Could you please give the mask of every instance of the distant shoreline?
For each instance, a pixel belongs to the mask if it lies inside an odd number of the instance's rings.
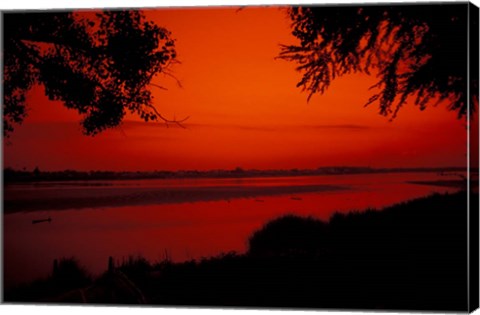
[[[335,175],[371,174],[394,173],[429,172],[430,173],[435,172],[447,175],[452,175],[467,171],[466,167],[417,168],[381,168],[359,167],[322,167],[315,169],[261,170],[236,168],[232,170],[210,170],[204,171],[192,170],[170,171],[127,171],[123,172],[105,171],[77,171],[73,170],[53,171],[42,171],[37,168],[33,171],[21,170],[17,170],[10,168],[3,169],[4,184],[28,182],[58,181],[111,180],[153,179],[226,178],[241,178],[264,177]],[[478,175],[478,168],[470,170]]]

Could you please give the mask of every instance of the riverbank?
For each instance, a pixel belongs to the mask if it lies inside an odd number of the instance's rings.
[[[309,217],[284,216],[269,222],[261,229],[253,233],[248,241],[248,251],[244,254],[229,253],[210,258],[174,263],[166,259],[160,262],[150,262],[142,258],[129,259],[116,266],[112,265],[106,273],[95,279],[90,278],[85,270],[69,265],[70,271],[57,272],[47,279],[5,292],[5,302],[28,302],[130,304],[144,303],[158,305],[262,307],[415,310],[467,311],[467,216],[466,191],[451,194],[437,194],[388,207],[379,211],[371,209],[332,216],[328,222]],[[478,205],[478,193],[472,196],[472,205]]]
[[[87,187],[79,188],[44,189],[30,190],[27,195],[23,190],[6,192],[4,202],[4,214],[26,211],[59,210],[92,208],[136,206],[155,204],[170,204],[189,203],[201,201],[209,201],[228,200],[236,198],[253,198],[271,196],[342,190],[349,188],[333,185],[318,185],[267,186],[249,186],[233,185],[229,186],[181,187],[131,187],[91,188]]]

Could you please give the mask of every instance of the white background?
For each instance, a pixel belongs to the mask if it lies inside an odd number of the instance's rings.
[[[83,0],[79,1],[57,0],[42,0],[38,1],[26,0],[0,0],[0,10],[17,9],[40,9],[63,8],[134,7],[189,6],[220,5],[240,5],[279,4],[283,4],[340,3],[344,4],[353,3],[378,3],[382,2],[397,3],[408,3],[423,2],[418,0],[405,0],[401,1],[395,0],[386,1],[364,0],[360,1],[324,0],[238,0],[176,0],[95,0]],[[130,315],[138,313],[141,315],[157,314],[178,315],[185,315],[192,314],[205,315],[209,314],[216,315],[277,315],[312,314],[313,311],[269,310],[223,309],[164,308],[152,307],[104,307],[100,306],[94,307],[88,306],[50,306],[10,305],[1,305],[0,310],[1,314],[23,314],[54,315],[60,314],[77,315],[84,314],[94,315],[107,313],[118,315]],[[361,314],[388,314],[356,311],[355,313],[349,312],[334,312],[334,314],[342,315]],[[332,312],[322,311],[324,312],[315,311],[315,314],[331,314]],[[471,1],[476,5],[480,7],[480,0]],[[474,313],[479,314],[480,310]]]

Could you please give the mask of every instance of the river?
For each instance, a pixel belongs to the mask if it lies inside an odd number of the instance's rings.
[[[171,179],[59,182],[51,182],[7,185],[4,190],[4,283],[7,287],[47,276],[51,270],[53,259],[74,256],[94,275],[106,270],[109,255],[119,261],[131,255],[141,255],[153,262],[163,260],[167,256],[175,262],[206,257],[229,251],[243,252],[247,250],[249,236],[271,219],[287,214],[315,217],[326,220],[334,213],[365,209],[369,207],[379,208],[437,192],[454,192],[456,188],[414,184],[410,181],[429,181],[455,179],[433,173],[390,173],[376,174],[218,179]],[[33,224],[32,220],[49,218],[53,221]]]

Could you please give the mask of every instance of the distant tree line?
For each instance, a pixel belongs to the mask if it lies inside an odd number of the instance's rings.
[[[73,170],[51,171],[42,171],[37,167],[30,171],[25,169],[21,170],[17,170],[10,167],[3,169],[4,183],[17,182],[46,181],[98,180],[146,179],[191,178],[235,178],[258,177],[299,176],[332,175],[364,174],[383,173],[418,172],[437,172],[441,174],[448,174],[448,172],[465,172],[467,168],[457,167],[433,168],[381,168],[359,167],[350,167],[341,166],[337,167],[320,167],[316,169],[277,169],[263,170],[251,169],[245,170],[238,167],[231,170],[225,170],[221,169],[200,171],[201,170],[192,170],[170,171],[163,170],[149,171],[123,171],[119,172],[111,171],[81,171]],[[470,170],[478,175],[478,168]]]

